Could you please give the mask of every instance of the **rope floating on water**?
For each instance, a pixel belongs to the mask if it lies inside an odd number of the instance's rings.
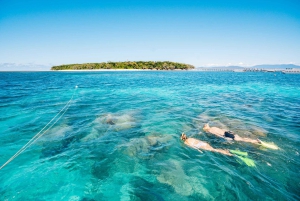
[[[76,86],[71,98],[61,110],[46,124],[47,125],[43,127],[41,131],[40,131],[33,137],[18,151],[8,160],[0,167],[0,170],[10,163],[12,161],[29,147],[35,142],[42,136],[57,123],[66,112],[67,111],[69,107],[71,102],[73,99],[75,92],[78,87],[79,86]],[[45,128],[57,117],[59,118],[51,125],[45,130]]]

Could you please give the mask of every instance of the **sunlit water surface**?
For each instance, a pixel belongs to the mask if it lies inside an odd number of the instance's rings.
[[[16,73],[0,73],[0,164],[4,163],[36,134],[61,110],[74,94],[70,107],[63,116],[47,133],[0,171],[0,200],[67,200],[78,201],[105,200],[265,200],[299,200],[300,174],[299,146],[300,142],[300,75],[288,75],[276,73],[184,72],[30,72]],[[206,151],[202,153],[185,146],[178,138],[183,131],[189,136],[208,142],[215,148],[230,149],[238,149],[249,153],[249,158],[254,159],[257,167],[249,167],[236,158]],[[210,125],[231,130],[244,137],[256,138],[277,144],[281,149],[272,150],[249,144],[226,141],[206,133],[201,128],[208,121]],[[76,84],[79,88],[75,91]]]

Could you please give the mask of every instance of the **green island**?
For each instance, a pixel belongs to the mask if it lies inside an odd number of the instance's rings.
[[[156,61],[158,62],[150,61],[127,61],[125,62],[110,62],[94,63],[74,64],[70,64],[55,66],[52,67],[51,70],[87,70],[108,69],[131,69],[150,70],[183,70],[194,69],[194,66],[187,64],[180,63],[167,61]]]

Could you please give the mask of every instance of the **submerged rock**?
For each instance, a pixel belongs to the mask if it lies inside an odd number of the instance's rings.
[[[131,200],[136,200],[147,201],[147,200],[151,201],[155,200],[160,201],[164,201],[164,199],[160,194],[160,193],[155,190],[159,188],[158,186],[155,182],[154,184],[155,179],[155,177],[153,182],[152,179],[148,177],[144,178],[140,176],[133,176],[130,183],[131,185],[131,190],[132,192],[130,201]]]
[[[195,123],[197,123],[197,126],[200,127],[202,126],[203,127],[202,123],[203,124],[207,123],[212,120],[212,116],[211,118],[207,113],[200,113],[202,114],[198,115],[196,120]]]
[[[56,155],[61,153],[68,148],[71,143],[75,140],[75,136],[71,136],[70,134],[72,130],[72,129],[69,125],[63,124],[65,125],[57,126],[51,129],[42,137],[38,140],[37,144],[39,144],[43,146],[42,152],[42,156],[40,157],[48,157]]]
[[[72,128],[66,124],[64,124],[62,125],[56,126],[52,128],[39,139],[39,143],[44,143],[50,141],[58,140],[62,140],[66,135],[72,131]]]
[[[89,134],[82,139],[82,141],[90,141],[98,138],[105,134],[105,133],[109,131],[113,131],[117,132],[125,130],[132,128],[136,126],[136,121],[134,117],[133,117],[131,113],[125,114],[121,114],[107,113],[109,114],[104,114],[94,120],[91,125],[92,128],[90,134]]]
[[[117,114],[113,114],[109,113],[110,114],[105,115],[101,117],[100,116],[100,121],[103,123],[113,126],[116,131],[118,131],[122,130],[129,129],[135,126],[135,120],[132,115],[126,114],[121,115]]]
[[[261,137],[265,137],[267,133],[268,132],[264,129],[256,126],[251,126],[250,128],[250,132],[254,134],[256,136]]]
[[[238,119],[234,118],[223,117],[220,121],[222,121],[222,123],[228,127],[228,129],[232,130],[232,131],[236,130],[240,128],[244,128],[245,127],[245,123],[242,121]]]
[[[161,172],[157,177],[157,180],[161,183],[163,183],[169,185],[173,187],[175,192],[181,195],[185,196],[189,196],[193,194],[200,194],[207,199],[209,198],[212,199],[208,191],[203,185],[204,182],[202,181],[198,178],[187,176],[180,163],[180,162],[170,159],[172,160],[168,160],[166,165],[164,165],[164,169]]]
[[[268,122],[272,122],[275,120],[269,116],[265,115],[261,117],[263,118],[262,119]]]
[[[159,136],[155,135],[151,135],[138,138],[131,139],[128,143],[121,145],[121,147],[125,148],[123,152],[125,154],[132,157],[137,157],[143,159],[148,159],[152,158],[156,154],[169,148],[170,144],[172,140],[173,136],[169,135],[165,134],[167,135],[161,135]]]

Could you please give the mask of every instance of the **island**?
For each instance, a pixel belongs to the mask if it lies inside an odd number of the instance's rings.
[[[187,70],[196,68],[192,65],[174,62],[166,61],[128,61],[124,62],[109,62],[95,63],[73,64],[68,64],[56,66],[52,66],[51,70],[98,70],[113,69],[120,70],[129,69],[150,70]]]

